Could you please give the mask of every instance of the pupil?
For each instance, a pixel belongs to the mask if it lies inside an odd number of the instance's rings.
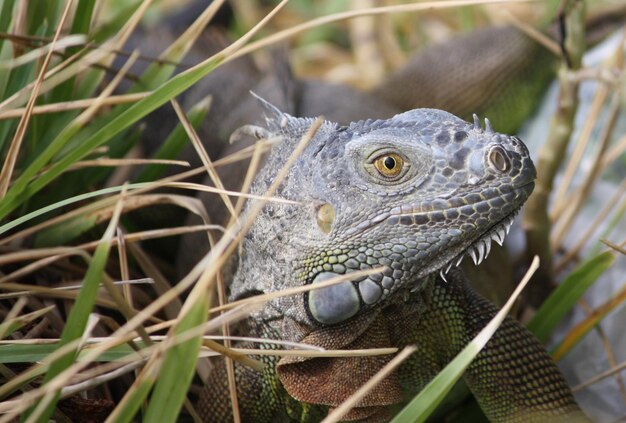
[[[395,159],[389,156],[385,158],[384,163],[385,167],[389,170],[391,170],[395,167],[396,163]]]

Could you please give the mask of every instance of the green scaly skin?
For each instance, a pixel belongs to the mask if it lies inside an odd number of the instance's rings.
[[[344,419],[373,422],[389,420],[391,407],[420,391],[484,326],[496,313],[496,308],[473,292],[459,270],[449,268],[467,254],[479,263],[488,252],[492,238],[501,243],[513,216],[532,191],[535,169],[521,140],[494,132],[487,122],[484,130],[476,119],[472,125],[444,111],[420,108],[383,121],[359,121],[344,127],[326,121],[317,131],[275,194],[296,203],[267,203],[244,240],[238,270],[231,288],[231,300],[319,282],[344,273],[383,266],[381,272],[295,296],[274,299],[250,316],[242,332],[254,336],[307,343],[329,349],[418,346],[418,352],[360,402]],[[559,370],[536,339],[515,321],[508,318],[465,373],[465,380],[488,417],[495,422],[585,420]],[[321,420],[330,408],[336,407],[389,361],[389,356],[326,358],[262,357],[266,368],[261,374],[236,364],[236,384],[243,421],[265,422],[288,421],[314,422]],[[253,186],[252,193],[263,194],[313,121],[294,118],[267,104],[267,127],[254,130],[260,137],[283,139],[273,149]],[[223,366],[215,369],[196,407],[206,421],[231,421],[231,411]],[[402,170],[390,176],[374,165],[392,156]]]

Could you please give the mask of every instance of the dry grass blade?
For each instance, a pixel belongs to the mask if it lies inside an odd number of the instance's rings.
[[[58,260],[72,255],[72,253],[63,254],[55,255],[38,260],[13,272],[0,277],[0,284],[13,280],[17,280],[25,276],[42,268],[46,267],[51,264]],[[86,254],[82,257],[87,258]]]
[[[126,280],[130,278],[130,273],[128,265],[128,259],[126,247],[126,242],[122,228],[118,227],[116,235],[117,246],[120,272],[121,277]],[[132,292],[129,285],[124,285],[122,291],[125,299],[131,307],[134,307],[133,303]]]
[[[614,244],[607,240],[602,240],[600,241],[612,249],[623,255],[626,255],[626,249],[624,249],[624,245],[626,244],[626,241],[619,245]]]
[[[603,159],[602,165],[603,169],[607,167],[620,157],[626,150],[626,135],[621,137],[612,148],[608,150]]]
[[[126,299],[118,290],[115,283],[105,274],[103,274],[101,286],[103,286],[111,297],[113,301],[117,306],[117,309],[127,320],[135,316],[139,312],[133,308],[132,305],[128,303]],[[151,339],[143,326],[137,326],[136,330],[138,334],[147,345],[151,345]]]
[[[272,356],[284,357],[285,356],[310,357],[316,358],[323,357],[360,357],[369,356],[388,355],[397,353],[398,349],[396,348],[373,348],[349,350],[333,350],[313,351],[309,349],[278,350],[262,349],[236,348],[231,348],[231,351],[236,353],[249,355]]]
[[[568,249],[564,255],[555,266],[555,272],[560,272],[564,270],[567,265],[579,255],[583,248],[591,238],[592,234],[596,231],[601,224],[605,222],[607,217],[618,203],[621,196],[623,196],[626,191],[626,180],[624,180],[616,190],[612,197],[607,202],[603,209],[597,215],[594,220],[585,230],[580,236],[579,240],[572,248]],[[626,207],[626,198],[622,203],[622,207]]]
[[[80,255],[88,261],[88,257],[85,251],[80,248],[74,247],[56,247],[54,248],[30,249],[0,255],[0,266],[17,262],[41,259],[42,258],[47,259],[51,259],[56,256]],[[6,276],[2,278],[3,283],[7,280]],[[93,243],[97,245],[97,241]]]
[[[572,390],[574,393],[582,390],[586,388],[607,378],[617,374],[626,369],[626,361],[606,371],[601,373],[590,379],[580,384],[573,387]]]
[[[5,317],[0,325],[0,339],[4,338],[8,332],[10,332],[11,327],[15,325],[15,320],[18,316],[27,302],[24,297],[18,299],[9,311]]]
[[[98,201],[90,203],[82,207],[73,210],[39,224],[30,227],[0,240],[0,245],[9,243],[17,239],[25,237],[34,234],[42,229],[53,225],[87,213],[94,213],[100,209],[114,204],[119,198],[119,193]],[[88,199],[99,196],[121,191],[122,186],[100,189],[99,191],[82,194],[53,204],[32,212],[14,221],[2,226],[0,233],[3,233],[17,226],[22,223],[51,211]],[[126,196],[131,197],[166,186],[168,183],[202,173],[203,168],[198,168],[153,182],[129,185],[130,189]],[[189,204],[183,201],[182,204]]]
[[[12,229],[29,220],[42,215],[46,212],[97,196],[119,191],[122,187],[112,187],[93,192],[83,194],[64,200],[58,202],[51,205],[35,211],[7,223],[0,227],[0,234]],[[106,204],[111,204],[117,201],[118,196],[113,196],[104,199],[99,202],[89,204],[80,209],[76,209],[55,218],[48,220],[41,224],[35,225],[20,232],[7,237],[0,240],[0,245],[8,243],[20,238],[30,235],[47,226],[76,216],[89,210],[94,210]],[[127,195],[131,196],[140,194],[168,186],[168,184],[194,176],[205,172],[204,168],[200,167],[152,182],[128,185],[130,189]],[[215,162],[215,167],[243,160],[253,151],[250,149],[242,153],[229,156]],[[264,197],[269,201],[275,201],[268,197]],[[233,192],[233,196],[239,194]],[[268,143],[263,146],[271,145]],[[277,201],[285,201],[278,199]]]
[[[243,336],[231,336],[208,335],[203,338],[207,339],[218,340],[223,340],[227,339],[231,341],[239,341],[243,342],[264,344],[267,343],[275,345],[284,346],[295,348],[298,348],[306,350],[308,349],[318,351],[324,351],[324,348],[313,345],[302,343],[264,338],[259,338]]]
[[[171,103],[182,125],[190,139],[208,174],[216,188],[220,190],[225,191],[224,185],[223,185],[219,176],[215,170],[214,166],[195,130],[187,118],[179,103],[176,99],[172,99]],[[221,192],[220,197],[233,217],[235,213],[234,207],[229,197]]]
[[[116,362],[109,363],[97,367],[88,373],[81,375],[87,380],[63,387],[61,391],[61,397],[65,398],[96,387],[102,384],[122,376],[125,374],[137,369],[142,366],[145,360],[144,359],[121,365]],[[118,367],[113,370],[108,370],[109,367],[114,367]]]
[[[563,176],[556,190],[554,204],[550,213],[551,220],[554,222],[571,204],[571,198],[567,194],[571,186],[574,176],[580,172],[580,165],[591,136],[592,130],[598,121],[598,117],[608,97],[609,92],[608,87],[601,85],[595,95],[588,114],[573,152]]]
[[[77,216],[90,210],[95,210],[106,205],[110,205],[117,201],[118,196],[112,196],[96,202],[88,204],[78,209],[73,210],[39,224],[30,227],[0,240],[0,245],[5,244],[32,234],[48,226]],[[35,211],[7,223],[1,227],[0,232],[1,234],[27,221],[43,214],[49,211],[97,196],[119,191],[121,187],[104,188],[98,191],[79,195],[65,200],[60,201],[51,205]],[[127,195],[129,197],[158,189],[180,180],[185,179],[202,173],[206,170],[201,167],[152,182],[128,185],[130,189]],[[245,159],[252,150],[240,154],[229,156],[216,162],[216,167]],[[261,197],[268,201],[275,201],[282,202],[287,200],[270,198],[272,197]],[[242,194],[236,192],[226,191],[229,195],[237,196]],[[189,189],[201,189],[195,185]],[[184,184],[179,187],[187,187]]]
[[[248,193],[252,185],[255,176],[261,163],[262,154],[265,150],[260,142],[256,142],[251,146],[253,149],[252,156],[243,182],[240,190],[241,194]],[[235,207],[235,215],[233,215],[229,224],[233,224],[235,219],[239,217],[243,208],[245,197],[242,195],[237,201]]]
[[[120,83],[136,61],[139,55],[137,51],[134,51],[110,83],[103,89],[101,93],[90,106],[75,119],[76,128],[83,126],[89,122],[101,108],[103,106],[105,99],[112,95],[114,91]]]
[[[609,107],[609,118],[602,131],[597,149],[596,156],[592,167],[586,176],[582,185],[573,195],[574,201],[564,211],[562,215],[556,223],[551,241],[553,250],[556,251],[562,242],[572,225],[577,214],[591,192],[594,185],[604,169],[600,167],[602,161],[602,157],[605,152],[616,124],[621,101],[619,94],[614,94]]]
[[[215,307],[210,310],[211,313],[217,312],[246,304],[254,304],[263,303],[276,298],[294,295],[310,291],[315,289],[319,289],[357,278],[371,275],[379,273],[385,270],[387,268],[383,266],[353,272],[341,275],[339,275],[319,283],[306,285],[255,296],[232,302],[219,307]]]
[[[35,103],[40,91],[44,76],[51,59],[56,44],[60,36],[61,30],[70,10],[73,0],[68,0],[67,2],[49,49],[46,55],[27,104],[26,109],[20,120],[16,131],[7,153],[5,159],[0,175],[0,199],[4,197],[9,187],[20,149],[30,121]]]
[[[58,39],[54,38],[50,44],[34,49],[23,55],[9,61],[0,62],[0,70],[10,70],[21,66],[47,55],[51,55],[56,52],[61,51],[67,48],[84,44],[86,40],[85,35],[71,35]]]
[[[91,98],[87,99],[77,100],[34,106],[31,112],[32,115],[36,115],[54,113],[58,113],[67,111],[84,109],[89,107],[99,99],[96,98]],[[136,102],[146,97],[150,93],[141,92],[140,93],[113,95],[102,100],[102,106],[109,106]],[[20,117],[26,112],[26,108],[17,108],[0,112],[0,120],[14,119]]]
[[[626,303],[626,288],[622,288],[620,291],[612,295],[611,299],[593,310],[585,319],[570,329],[558,347],[552,355],[555,361],[562,359],[578,342],[578,341],[594,327],[600,323],[602,319],[618,306]],[[626,282],[621,285],[626,286]]]
[[[512,24],[524,33],[558,57],[560,57],[562,53],[560,46],[553,40],[551,38],[527,23],[519,19],[507,10],[505,8],[502,12],[506,22],[507,21]]]
[[[297,201],[274,197],[263,196],[251,194],[247,194],[243,192],[226,190],[195,183],[183,182],[172,182],[164,185],[165,187],[180,188],[196,191],[200,191],[226,195],[246,199],[265,200],[263,201],[297,205],[302,205],[302,203]]]
[[[113,281],[112,283],[117,286],[128,287],[132,285],[151,284],[155,282],[149,278],[140,278],[142,279],[129,280]],[[8,294],[0,294],[0,299],[6,299],[18,297],[23,296],[36,295],[40,295],[40,292],[26,291],[21,291]],[[82,285],[80,284],[72,284],[63,286],[48,288],[47,289],[59,291],[72,291],[79,290]],[[0,285],[0,289],[2,288]]]
[[[16,293],[20,295],[26,296],[30,295],[40,297],[45,297],[63,299],[75,301],[77,297],[77,292],[54,288],[43,287],[38,285],[33,285],[18,283],[7,282],[0,285],[0,291],[8,291]],[[116,304],[108,299],[98,297],[96,300],[96,305],[107,308],[111,310],[116,310]],[[151,315],[150,319],[154,319]]]
[[[260,150],[258,154],[262,154],[268,151],[273,146],[280,141],[279,137],[274,139],[260,140],[255,142],[253,146],[246,147],[227,156],[215,161],[214,165],[216,168],[225,165],[242,161],[257,154],[256,151],[258,149]]]
[[[26,298],[20,297],[16,302],[8,314],[0,325],[0,339],[4,338],[15,330],[36,320],[43,316],[56,307],[53,305],[37,310],[33,312],[21,315],[18,315],[22,307],[27,304]]]
[[[41,262],[33,263],[10,274],[0,278],[0,284],[24,275],[64,257],[71,255],[80,255],[87,259],[86,251],[95,249],[98,245],[98,241],[92,241],[73,247],[56,247],[36,249],[32,248],[27,250],[19,251],[0,255],[0,265],[25,261],[41,259]],[[223,232],[223,227],[216,225],[196,225],[194,226],[188,226],[150,230],[125,235],[125,240],[130,243],[134,243],[147,240],[179,235],[194,232],[210,230],[215,230]],[[115,239],[111,245],[116,245],[118,241]]]
[[[167,278],[158,268],[147,253],[138,244],[127,244],[128,250],[138,265],[145,275],[155,281],[154,286],[156,293],[161,297],[171,290],[172,284]],[[182,305],[180,298],[176,297],[169,303],[164,306],[164,312],[168,320],[169,319],[175,319],[177,316]]]
[[[158,164],[190,167],[189,162],[180,160],[150,159],[138,159],[136,158],[132,159],[130,158],[120,159],[100,158],[93,160],[85,160],[77,162],[68,168],[68,170],[72,170],[95,167],[107,167],[130,166],[136,166],[150,164]]]
[[[17,92],[0,102],[0,113],[9,111],[20,107],[28,96],[28,94],[35,84],[37,82],[35,81],[28,84]],[[44,79],[48,79],[51,75],[55,75],[65,69],[69,68],[72,62],[78,57],[80,53],[77,53],[69,57],[46,73]],[[46,92],[44,81],[44,87],[43,92]],[[73,75],[70,75],[66,78],[69,78]]]

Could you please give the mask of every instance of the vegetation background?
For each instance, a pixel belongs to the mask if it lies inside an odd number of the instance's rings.
[[[144,57],[124,46],[139,26],[157,34],[171,14],[187,5],[180,1],[100,0],[48,0],[44,2],[0,0],[0,233],[0,423],[20,417],[22,421],[155,421],[197,420],[192,401],[211,367],[207,357],[219,355],[257,365],[218,334],[255,307],[254,300],[235,308],[219,304],[225,299],[219,271],[236,246],[237,227],[218,228],[210,222],[205,206],[193,196],[202,186],[179,183],[192,174],[206,174],[206,166],[190,171],[177,156],[212,110],[208,96],[184,112],[174,99],[217,67],[239,56],[251,54],[262,69],[271,57],[265,47],[286,42],[293,71],[300,78],[317,78],[366,90],[376,86],[420,49],[462,33],[493,24],[515,24],[528,31],[547,27],[561,11],[568,29],[565,56],[558,43],[542,40],[555,51],[554,78],[558,87],[547,127],[535,130],[534,148],[540,173],[537,192],[522,215],[524,224],[506,251],[516,259],[509,273],[518,274],[535,254],[542,258],[535,291],[542,294],[539,302],[530,297],[516,304],[516,314],[544,341],[552,340],[554,358],[566,360],[584,339],[602,347],[576,390],[589,408],[612,408],[612,419],[624,418],[626,390],[621,373],[626,366],[626,345],[614,336],[621,331],[609,319],[623,315],[626,286],[624,277],[626,138],[619,122],[624,119],[624,26],[618,23],[618,41],[604,60],[593,66],[583,65],[585,15],[623,6],[620,1],[589,1],[585,13],[579,1],[511,2],[453,1],[426,3],[365,0],[271,2],[258,0],[232,0],[230,14],[213,16],[220,2],[214,1],[189,28],[154,57]],[[396,421],[418,421],[427,417],[462,373],[464,363],[477,353],[470,349],[421,397],[417,398]],[[178,276],[174,259],[181,234],[208,230],[214,248],[201,267]],[[186,56],[212,18],[226,21],[228,37],[237,41],[193,67],[185,64]],[[154,155],[141,156],[146,125],[141,121],[163,104],[181,121],[174,131],[164,135]],[[188,226],[179,218],[148,227],[141,223],[145,216],[171,213],[175,208],[204,217],[204,225]],[[575,132],[575,120],[580,82],[589,80],[597,86]],[[593,392],[601,383],[614,390],[608,406]],[[210,169],[251,156],[252,149],[212,163]],[[477,409],[465,400],[448,416],[466,416]],[[499,261],[484,264],[484,272],[498,275]],[[600,282],[602,295],[584,296]],[[216,182],[215,201],[226,194]],[[133,66],[138,61],[148,65],[138,74]],[[574,323],[562,326],[575,307]],[[223,230],[234,238],[216,239]]]

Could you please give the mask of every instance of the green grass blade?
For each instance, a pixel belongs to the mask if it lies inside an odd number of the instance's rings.
[[[48,1],[38,3],[36,7],[29,7],[26,9],[27,15],[27,24],[29,33],[35,33],[37,29],[41,27],[42,24],[45,24],[46,29],[42,35],[47,36],[53,35],[61,10],[63,2],[58,0],[46,0]]]
[[[99,245],[96,249],[92,260],[88,268],[81,288],[68,317],[62,333],[59,345],[61,346],[80,338],[85,330],[89,316],[93,310],[103,273],[107,263],[112,241],[121,211],[121,203],[118,203],[116,210]],[[63,355],[52,363],[43,381],[44,385],[58,375],[72,364],[76,358],[77,351]],[[59,393],[57,392],[56,396],[39,416],[39,421],[46,421],[52,415],[58,399]]]
[[[4,97],[8,87],[9,82],[11,75],[11,71],[8,69],[0,69],[0,99]],[[13,57],[13,49],[11,43],[1,43],[0,39],[0,62],[7,61]],[[6,141],[4,140],[7,138],[8,130],[4,130],[1,128],[8,128],[12,123],[12,121],[0,121],[0,150],[1,150]]]
[[[15,0],[4,0],[0,2],[0,31],[5,32],[9,32],[9,29],[11,26],[13,18],[13,11],[15,3]],[[4,40],[0,40],[0,45],[6,41]]]
[[[7,33],[9,32],[12,24],[13,11],[15,0],[5,0],[0,2],[0,32]],[[0,62],[8,62],[9,59],[13,57],[13,50],[12,43],[0,38]],[[9,79],[11,73],[9,69],[0,69],[0,99],[5,98],[5,94]]]
[[[89,35],[91,24],[95,4],[95,0],[79,0],[73,19],[70,34],[82,34]],[[70,78],[53,89],[48,101],[54,103],[68,100],[72,97],[76,76]],[[49,126],[51,121],[69,120],[75,113],[67,113],[62,114],[68,116],[63,120],[60,115],[53,117],[46,117],[45,127]],[[66,57],[72,56],[79,52],[82,47],[76,46],[66,49]]]
[[[91,229],[97,224],[97,215],[93,214],[78,216],[63,223],[38,232],[35,236],[33,247],[36,248],[48,247],[67,244],[66,243],[70,240],[74,239]]]
[[[392,423],[422,422],[426,420],[448,393],[463,374],[465,370],[486,344],[498,328],[510,310],[519,295],[530,279],[530,277],[538,267],[538,258],[536,257],[528,272],[504,306],[494,317],[464,349],[403,409],[393,418]]]
[[[23,344],[19,343],[13,344],[9,343],[0,346],[0,364],[25,363],[33,363],[43,361],[47,356],[55,351],[60,347],[60,343],[40,344]],[[95,361],[104,362],[114,361],[128,358],[129,354],[132,354],[134,350],[129,346],[125,344],[113,348],[101,354]],[[76,357],[79,362],[88,350],[83,350]],[[144,347],[145,344],[141,341],[134,342],[140,347]]]
[[[614,253],[608,251],[599,254],[580,265],[577,269],[572,272],[546,300],[535,314],[527,327],[532,332],[543,342],[547,341],[555,328],[587,290],[595,283],[599,276],[611,266],[616,258]]]
[[[115,6],[111,5],[111,9],[113,13],[108,20],[100,25],[93,34],[93,41],[97,44],[103,43],[110,38],[116,35],[118,32],[128,20],[128,16],[132,16],[137,11],[143,0],[125,0]]]
[[[151,372],[148,376],[144,377],[141,382],[133,384],[131,388],[113,411],[108,417],[105,423],[128,423],[134,421],[133,419],[144,402],[153,386],[158,376],[155,372]],[[157,422],[161,420],[158,419],[153,421]],[[149,420],[145,419],[143,421],[149,422]]]
[[[90,31],[91,23],[95,4],[95,0],[80,0],[77,6],[72,25],[71,32],[69,33],[76,34],[88,34]]]
[[[190,340],[169,348],[164,358],[155,387],[146,412],[145,421],[175,422],[185,399],[195,370],[196,364],[202,341],[201,334]],[[207,320],[209,304],[207,295],[199,295],[189,311],[185,315],[176,329],[175,333],[179,334],[187,330],[201,325]]]
[[[45,214],[63,207],[92,198],[103,195],[121,192],[125,188],[122,186],[118,186],[114,187],[110,187],[87,193],[82,194],[60,201],[29,213],[0,226],[0,235],[20,225]],[[148,186],[146,183],[139,183],[137,184],[128,184],[127,189],[136,189]]]

